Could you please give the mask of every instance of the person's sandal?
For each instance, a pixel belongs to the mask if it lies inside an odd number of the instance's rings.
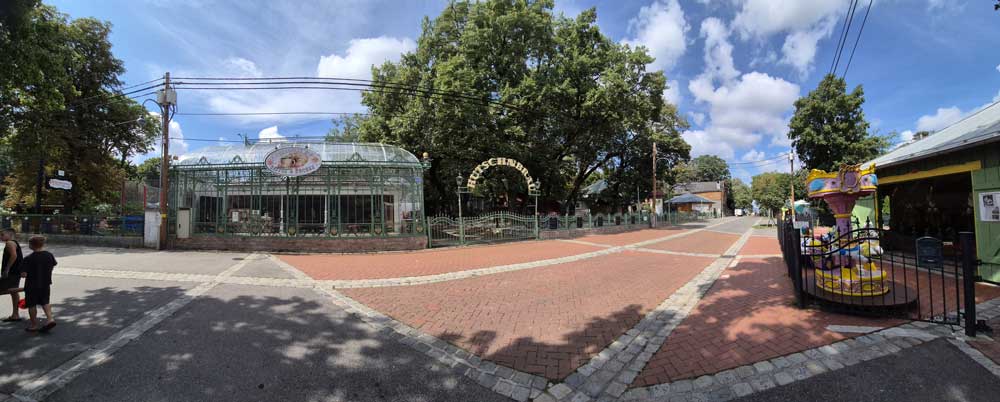
[[[42,333],[46,333],[56,326],[56,322],[49,322],[39,329],[38,331]]]

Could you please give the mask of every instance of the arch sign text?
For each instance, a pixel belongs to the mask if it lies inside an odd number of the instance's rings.
[[[477,165],[470,175],[467,181],[467,187],[469,191],[473,191],[477,185],[477,181],[482,177],[483,172],[491,167],[498,166],[506,166],[511,167],[520,172],[526,181],[530,192],[538,191],[540,187],[540,182],[534,180],[530,175],[526,167],[516,160],[508,158],[498,157],[496,158],[491,158]]]

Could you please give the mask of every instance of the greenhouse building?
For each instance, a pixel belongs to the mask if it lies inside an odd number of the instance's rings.
[[[390,145],[366,143],[335,143],[316,140],[247,143],[230,146],[212,146],[183,156],[172,165],[169,207],[168,242],[176,248],[321,251],[336,252],[417,249],[426,247],[422,185],[423,170],[428,166],[427,157],[422,161],[406,150]]]

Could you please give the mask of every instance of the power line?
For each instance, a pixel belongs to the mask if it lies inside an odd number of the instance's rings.
[[[117,91],[122,91],[144,85],[152,83],[157,81],[161,81],[164,79],[161,77],[155,79],[136,84],[122,88],[121,88]]]
[[[774,157],[770,158],[763,159],[755,161],[741,162],[727,162],[728,165],[738,165],[753,164],[773,160],[782,159],[789,154],[785,152],[775,155]]]
[[[832,61],[829,74],[835,74],[841,53],[850,29],[851,22],[853,19],[853,11],[857,4],[857,0],[852,0],[852,1],[848,8],[848,12],[845,16],[844,24],[842,27],[842,31],[836,48],[835,55]]]
[[[854,54],[856,50],[865,26],[868,17],[872,6],[873,0],[870,0],[861,26],[858,33],[857,37],[850,56],[845,68],[842,78],[845,78],[850,66],[853,59]]]
[[[177,116],[241,116],[290,115],[338,115],[347,116],[352,115],[365,116],[369,113],[361,112],[320,112],[304,111],[298,112],[292,111],[294,112],[233,112],[211,113],[176,113]]]

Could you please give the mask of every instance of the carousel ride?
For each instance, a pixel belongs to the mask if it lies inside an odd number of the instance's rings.
[[[874,235],[865,230],[853,229],[851,223],[852,211],[858,198],[874,193],[878,184],[873,165],[863,170],[859,165],[843,166],[838,172],[828,172],[813,169],[806,179],[809,198],[823,199],[834,213],[836,227],[829,233],[818,239],[808,235],[803,241],[802,254],[812,266],[815,280],[815,287],[832,295],[848,298],[882,296],[889,292],[892,286],[885,273],[872,259],[881,255],[882,251],[878,243],[877,230]]]

